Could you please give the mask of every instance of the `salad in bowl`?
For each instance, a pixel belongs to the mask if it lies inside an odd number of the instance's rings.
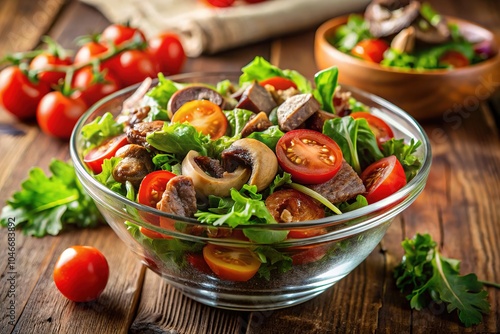
[[[71,155],[79,178],[114,231],[146,265],[188,296],[206,304],[236,310],[273,309],[293,305],[314,297],[345,276],[367,257],[383,236],[393,218],[411,204],[424,188],[431,162],[431,153],[428,139],[418,123],[400,109],[375,96],[337,84],[338,70],[334,67],[317,72],[312,82],[296,71],[277,68],[261,57],[257,57],[238,73],[192,73],[150,81],[124,90],[103,100],[88,111],[75,128],[71,141]]]

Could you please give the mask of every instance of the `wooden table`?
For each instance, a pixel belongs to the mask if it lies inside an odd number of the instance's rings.
[[[0,332],[5,333],[161,333],[357,333],[378,332],[397,333],[500,332],[500,290],[488,288],[491,311],[480,325],[467,329],[460,324],[455,315],[449,315],[437,306],[419,312],[411,310],[409,304],[396,288],[392,273],[402,256],[401,241],[418,233],[429,232],[440,244],[444,255],[462,260],[462,273],[474,272],[483,280],[500,282],[500,144],[497,119],[500,105],[490,101],[481,101],[480,108],[448,123],[444,118],[422,124],[433,142],[433,164],[426,189],[411,207],[395,220],[378,248],[356,269],[339,283],[311,301],[287,309],[265,312],[234,312],[204,306],[185,297],[140,263],[108,227],[67,232],[56,237],[34,238],[15,233],[15,270],[7,268],[7,229],[0,229],[1,299]],[[74,49],[73,39],[77,36],[98,31],[107,25],[108,21],[94,9],[73,0],[1,0],[0,13],[0,57],[8,52],[34,49],[43,33],[51,35],[66,47]],[[16,190],[32,166],[39,166],[46,170],[51,158],[69,159],[68,144],[43,135],[34,124],[18,124],[3,112],[0,122],[14,125],[25,132],[18,137],[0,133],[0,154],[2,165],[0,172],[0,200],[2,204]],[[293,68],[311,77],[316,71],[313,56],[314,29],[218,54],[188,60],[184,72],[206,70],[238,70],[258,54],[283,68]],[[110,278],[106,289],[100,299],[93,303],[79,304],[68,301],[57,291],[52,279],[52,273],[57,256],[66,248],[76,244],[88,244],[101,249],[110,263]],[[430,1],[440,12],[482,23],[500,35],[500,3],[496,0],[466,1]],[[10,270],[15,272],[14,297],[8,297]],[[15,317],[11,318],[7,308],[12,299],[15,304]]]

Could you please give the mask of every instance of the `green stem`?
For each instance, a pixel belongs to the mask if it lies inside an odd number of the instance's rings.
[[[485,281],[479,280],[479,282],[486,286],[494,287],[495,288],[500,289],[500,284],[498,283],[487,281]]]

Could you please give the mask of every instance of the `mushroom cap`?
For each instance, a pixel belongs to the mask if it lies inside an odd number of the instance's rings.
[[[225,101],[221,94],[209,87],[199,84],[201,85],[191,85],[177,91],[172,95],[169,101],[168,106],[168,112],[170,117],[183,105],[187,102],[195,100],[208,100],[212,102],[222,108],[224,107],[224,103]]]

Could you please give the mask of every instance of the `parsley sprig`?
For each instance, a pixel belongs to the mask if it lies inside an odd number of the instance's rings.
[[[464,276],[460,276],[460,261],[444,257],[439,251],[437,244],[429,234],[418,234],[412,239],[405,239],[402,243],[405,253],[401,263],[396,267],[394,272],[397,287],[403,292],[410,292],[406,297],[413,309],[420,310],[428,306],[432,301],[446,304],[448,314],[457,310],[460,321],[467,327],[481,323],[483,315],[489,313],[490,305],[487,299],[488,295],[484,289],[484,285],[490,285],[499,288],[498,284],[489,282],[479,281],[476,275],[472,273]]]

